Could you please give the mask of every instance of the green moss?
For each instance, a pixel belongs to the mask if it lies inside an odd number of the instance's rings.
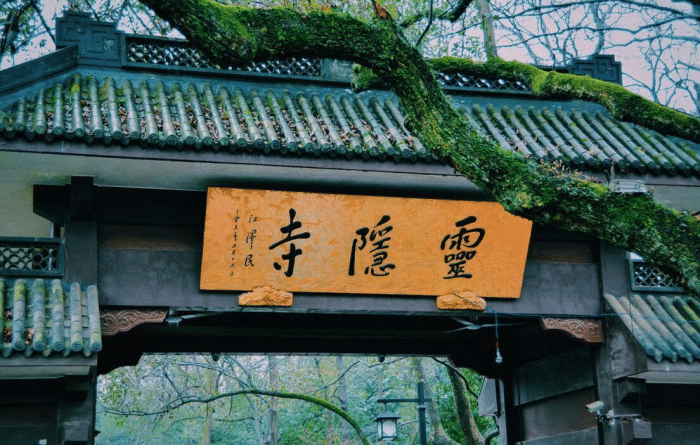
[[[382,83],[381,79],[370,69],[358,64],[353,64],[353,76],[351,82],[351,86],[354,92],[356,93],[379,87]]]
[[[497,58],[484,63],[478,63],[471,60],[451,57],[430,60],[431,67],[437,71],[454,72],[458,71],[480,76],[524,81],[536,96],[544,98],[571,98],[587,100],[599,103],[608,109],[613,117],[620,120],[631,122],[656,130],[665,134],[672,134],[696,142],[700,142],[700,119],[687,115],[653,102],[627,90],[622,86],[583,76],[579,76],[551,71],[545,71],[529,65],[515,61],[507,62]]]

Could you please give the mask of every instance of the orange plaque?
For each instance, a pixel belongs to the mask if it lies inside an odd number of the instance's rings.
[[[260,286],[269,286],[289,292],[306,292],[409,295],[442,295],[454,292],[470,291],[481,297],[519,298],[532,223],[528,220],[510,215],[498,203],[424,199],[397,198],[221,188],[208,189],[200,288],[206,290],[226,290],[247,291]]]

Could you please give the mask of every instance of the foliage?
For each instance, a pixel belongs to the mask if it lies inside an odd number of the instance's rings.
[[[415,378],[406,359],[389,357],[383,364],[373,357],[345,357],[343,372],[339,374],[333,357],[278,357],[273,360],[266,356],[222,356],[217,363],[207,356],[187,355],[145,355],[137,366],[120,368],[101,378],[98,385],[98,443],[111,444],[143,443],[156,444],[183,444],[200,443],[205,416],[204,404],[180,402],[208,398],[218,398],[211,402],[214,420],[209,443],[228,443],[235,438],[235,443],[249,444],[260,443],[270,425],[266,412],[270,406],[270,398],[252,395],[220,398],[222,394],[242,389],[262,392],[270,383],[270,361],[276,362],[278,377],[282,386],[276,390],[314,397],[328,396],[327,401],[337,406],[340,381],[344,378],[348,388],[348,412],[361,426],[370,439],[375,435],[374,418],[385,408],[375,403],[378,397],[415,398]],[[341,445],[342,420],[337,416],[326,416],[325,408],[296,399],[286,399],[278,404],[279,426],[279,445],[306,443],[315,444]],[[444,366],[429,360],[424,360],[430,384],[434,390],[443,422],[454,439],[460,441],[459,430],[454,417],[454,399]],[[400,440],[396,444],[409,444],[417,432],[417,412],[414,404],[392,404],[388,408],[401,414]],[[219,375],[217,393],[213,395],[207,385],[207,375]],[[472,387],[479,390],[481,377],[468,370],[466,374]],[[491,420],[476,417],[483,434],[494,426]],[[350,435],[351,443],[359,443],[357,437]],[[384,391],[379,393],[378,381]]]

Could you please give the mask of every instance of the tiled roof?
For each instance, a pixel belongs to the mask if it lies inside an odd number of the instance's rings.
[[[605,299],[650,357],[659,362],[665,359],[675,362],[680,358],[692,364],[694,360],[700,361],[700,303],[695,299],[687,296],[653,295],[624,297],[617,297],[606,294]]]
[[[8,357],[15,353],[22,353],[28,356],[35,354],[47,356],[54,354],[68,355],[74,352],[82,352],[86,357],[102,349],[97,288],[93,285],[83,289],[76,283],[68,285],[60,280],[26,279],[9,280],[0,276],[0,311],[3,315],[2,322],[3,331],[2,356]]]
[[[59,137],[81,140],[90,143],[96,140],[107,142],[136,143],[164,148],[269,152],[323,156],[405,161],[431,161],[435,158],[404,126],[404,118],[393,99],[380,100],[378,95],[339,95],[251,89],[245,93],[241,88],[171,84],[167,86],[161,81],[152,82],[123,80],[120,85],[110,76],[101,80],[76,74],[72,78],[19,100],[0,114],[0,132],[8,138],[21,134],[30,139],[40,136],[49,140]],[[603,114],[544,108],[506,107],[497,108],[483,103],[461,108],[472,124],[498,141],[503,147],[537,159],[562,162],[575,168],[599,170],[614,164],[622,170],[642,173],[700,175],[700,156],[698,147],[690,148],[653,132],[612,120]]]

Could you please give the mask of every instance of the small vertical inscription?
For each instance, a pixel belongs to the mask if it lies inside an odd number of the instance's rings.
[[[235,271],[237,258],[238,242],[238,237],[240,217],[240,209],[235,209],[235,215],[233,219],[233,229],[232,227],[233,235],[233,240],[230,246],[230,258],[229,275],[234,277]]]

